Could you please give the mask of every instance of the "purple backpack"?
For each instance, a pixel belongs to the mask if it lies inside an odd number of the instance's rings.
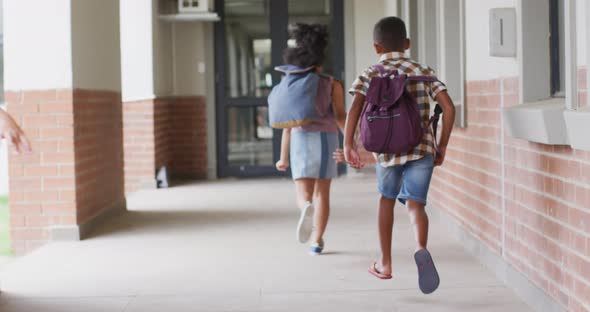
[[[433,76],[410,76],[393,71],[388,73],[380,63],[374,67],[379,71],[380,75],[372,78],[367,93],[365,107],[361,115],[360,134],[364,148],[369,152],[392,154],[405,154],[410,152],[421,143],[424,132],[429,130],[423,128],[423,121],[415,98],[406,88],[406,84],[410,81],[433,82],[438,80]],[[431,121],[436,125],[441,108],[437,107],[437,112]]]

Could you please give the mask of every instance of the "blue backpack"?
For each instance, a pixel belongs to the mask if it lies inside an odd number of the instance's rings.
[[[310,123],[317,118],[316,99],[320,77],[314,70],[314,67],[302,68],[292,65],[277,66],[275,70],[285,73],[286,75],[279,84],[274,87],[268,97],[269,113],[269,118],[271,127],[276,128],[289,128],[302,126]]]

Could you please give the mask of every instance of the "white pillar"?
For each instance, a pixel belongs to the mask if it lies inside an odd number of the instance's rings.
[[[121,48],[121,62],[122,94],[123,102],[150,99],[154,98],[154,11],[153,0],[136,0],[134,1],[120,1],[120,8]]]
[[[31,9],[31,4],[26,1],[12,0],[4,0],[4,63],[5,91],[58,89],[71,88],[73,84],[72,64],[71,29],[71,0],[39,1],[35,3],[35,9]]]

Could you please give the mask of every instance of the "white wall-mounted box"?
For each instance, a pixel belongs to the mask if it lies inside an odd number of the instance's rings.
[[[490,55],[500,57],[516,57],[517,42],[516,39],[516,12],[515,8],[495,8],[490,10],[490,32],[489,36],[490,42]]]
[[[209,10],[209,0],[178,0],[178,9],[179,13],[199,13],[208,12]]]

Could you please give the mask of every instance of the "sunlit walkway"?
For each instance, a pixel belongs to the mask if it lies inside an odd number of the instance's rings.
[[[412,259],[413,245],[412,233],[404,209],[398,209],[394,237],[394,280],[379,281],[365,271],[377,254],[375,185],[372,178],[345,178],[335,183],[332,217],[326,240],[326,255],[311,258],[307,253],[307,246],[296,244],[294,232],[297,215],[293,202],[292,183],[287,180],[228,181],[190,185],[164,190],[139,192],[129,199],[129,213],[113,220],[95,233],[93,238],[80,242],[51,244],[7,266],[1,276],[0,311],[74,311],[79,312],[108,311],[445,311],[526,311],[530,310],[516,296],[470,256],[433,220],[430,247],[438,266],[442,280],[440,289],[434,295],[424,296],[418,291],[416,269]]]

